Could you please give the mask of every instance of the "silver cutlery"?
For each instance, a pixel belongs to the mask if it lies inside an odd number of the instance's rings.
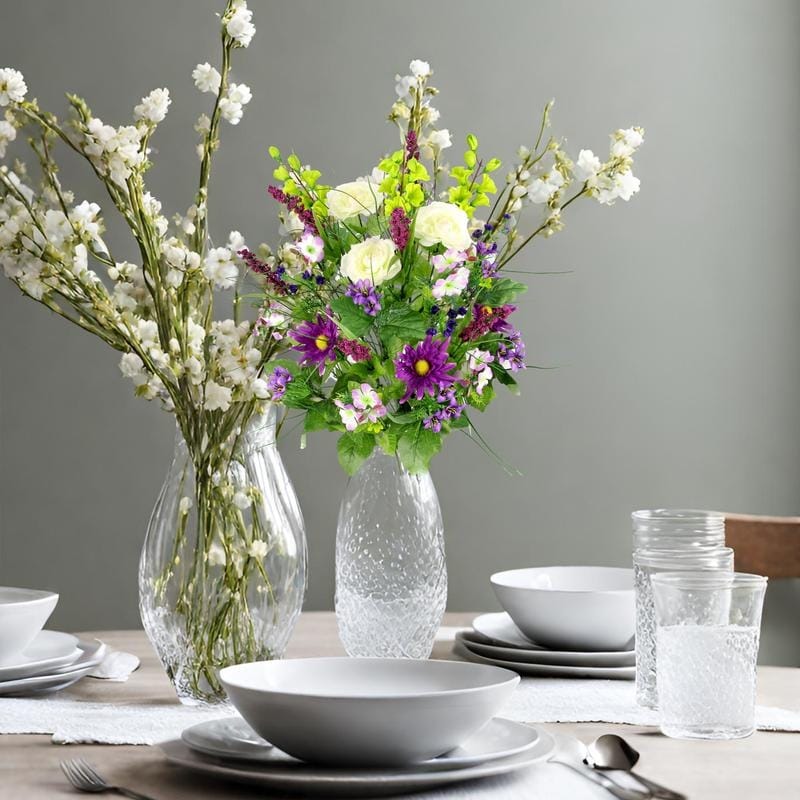
[[[74,788],[80,791],[92,793],[113,792],[135,800],[154,800],[153,798],[126,788],[108,783],[85,759],[74,759],[67,761],[61,762],[60,766],[65,775]]]
[[[642,785],[648,789],[652,796],[661,800],[687,800],[685,795],[669,789],[634,772],[633,768],[639,760],[640,755],[623,737],[613,734],[607,734],[599,737],[588,746],[589,763],[599,770],[619,770],[628,772]]]
[[[618,784],[602,772],[587,765],[587,750],[585,745],[574,737],[556,736],[558,744],[557,755],[550,758],[550,762],[560,764],[570,769],[588,780],[605,788],[611,795],[619,800],[651,800],[653,794],[648,790],[639,790],[635,788],[622,786]]]

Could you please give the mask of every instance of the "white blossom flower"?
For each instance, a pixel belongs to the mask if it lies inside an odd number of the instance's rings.
[[[559,170],[553,168],[549,172],[535,179],[528,188],[528,197],[532,203],[539,204],[548,202],[551,198],[565,183],[564,177]]]
[[[578,158],[575,164],[574,173],[575,177],[581,181],[585,181],[597,175],[602,165],[599,158],[590,150],[582,149],[579,153]]]
[[[197,89],[205,93],[218,93],[221,82],[221,76],[217,69],[207,62],[196,65],[192,73],[192,77]]]
[[[415,103],[412,94],[412,90],[416,91],[416,86],[417,82],[415,77],[410,75],[404,76],[397,74],[395,78],[396,83],[395,90],[399,100],[407,106],[411,106]]]
[[[12,103],[19,103],[23,101],[27,91],[27,86],[22,73],[15,69],[11,68],[0,68],[0,107],[4,107]]]
[[[440,155],[441,151],[452,146],[452,142],[450,133],[448,129],[434,130],[421,140],[421,150],[424,157],[432,160]]]
[[[8,120],[0,120],[0,158],[4,157],[6,153],[6,149],[8,144],[16,139],[17,132],[15,127]]]
[[[417,59],[410,61],[409,69],[414,77],[420,79],[425,79],[431,76],[432,73],[430,65],[428,62]]]
[[[180,499],[179,505],[179,510],[182,516],[186,516],[189,512],[189,511],[193,506],[193,501],[191,497],[185,496]]]
[[[151,91],[147,96],[143,97],[140,103],[134,109],[134,115],[136,119],[143,120],[152,124],[156,124],[164,120],[171,102],[168,89],[164,88],[158,88]]]
[[[268,546],[266,541],[254,539],[249,546],[247,552],[250,557],[259,560],[263,559],[266,555],[268,551]]]
[[[226,33],[239,45],[243,47],[248,47],[255,33],[256,29],[252,22],[252,12],[247,6],[245,0],[237,0],[233,8],[233,12],[225,24]]]
[[[204,274],[208,280],[212,282],[215,288],[224,289],[231,288],[235,284],[238,277],[238,266],[234,263],[231,251],[225,247],[211,248],[206,257],[203,267]]]
[[[197,133],[206,134],[210,131],[210,127],[211,121],[207,114],[203,113],[198,118],[194,126],[194,129]]]
[[[252,500],[246,493],[241,491],[236,491],[233,496],[232,501],[235,506],[241,510],[244,510],[248,508],[252,505]]]
[[[226,553],[222,545],[215,541],[211,545],[208,550],[206,558],[209,566],[224,566],[227,561]]]
[[[250,391],[255,398],[262,399],[268,399],[270,395],[267,382],[261,378],[255,378],[250,383]]]
[[[247,245],[244,236],[238,231],[234,230],[229,233],[229,235],[226,247],[233,253],[237,253],[243,249],[245,249]]]
[[[127,353],[122,356],[119,364],[119,368],[122,374],[133,381],[136,386],[140,386],[146,383],[148,379],[142,359],[136,353]]]
[[[218,410],[225,412],[229,409],[232,401],[232,390],[219,384],[212,380],[206,383],[205,390],[204,408],[209,411]]]
[[[611,176],[603,174],[597,176],[592,186],[592,193],[599,203],[606,205],[613,205],[617,198],[627,201],[640,189],[640,180],[627,170]]]
[[[78,232],[83,233],[92,241],[100,241],[101,224],[100,215],[101,210],[99,205],[92,202],[84,201],[71,209],[69,213],[69,220]]]
[[[629,157],[640,147],[644,140],[643,132],[642,128],[635,127],[626,129],[620,129],[611,135],[612,144],[611,149],[611,155],[617,157]]]
[[[484,389],[491,379],[493,375],[491,367],[487,366],[478,373],[475,385],[475,389],[478,395],[482,395]]]
[[[219,106],[221,116],[232,125],[238,124],[243,115],[243,109],[244,105],[248,104],[252,98],[252,93],[248,86],[244,84],[231,83],[228,89],[225,97],[221,98]]]
[[[289,236],[295,234],[302,233],[305,228],[305,224],[294,211],[288,210],[283,212],[279,215],[280,221],[279,234],[283,236]]]
[[[472,348],[466,352],[468,369],[473,372],[477,372],[481,371],[489,364],[494,361],[494,356],[488,351],[477,348]]]

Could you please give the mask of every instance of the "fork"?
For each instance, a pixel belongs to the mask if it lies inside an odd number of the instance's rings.
[[[74,788],[79,791],[92,793],[113,792],[135,800],[153,800],[153,798],[126,788],[110,784],[95,770],[93,766],[83,759],[79,758],[61,762],[60,766],[65,775]]]

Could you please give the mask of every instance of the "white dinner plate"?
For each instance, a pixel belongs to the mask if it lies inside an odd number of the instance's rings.
[[[0,681],[6,681],[34,675],[41,674],[53,668],[63,666],[75,661],[81,656],[81,650],[77,647],[78,639],[72,635],[55,631],[41,630],[20,656],[13,662],[0,666]]]
[[[523,663],[546,665],[601,667],[627,667],[635,665],[635,652],[611,653],[572,653],[556,651],[524,649],[492,644],[491,640],[475,632],[462,631],[456,634],[456,640],[463,640],[470,650],[478,654],[491,658]]]
[[[475,663],[490,664],[507,668],[515,671],[522,676],[611,679],[634,680],[636,671],[634,667],[597,667],[579,666],[545,665],[509,661],[483,656],[471,650],[471,645],[461,638],[456,643],[453,650],[454,654],[464,659]]]
[[[249,761],[269,765],[302,763],[262,739],[239,716],[224,719],[207,721],[193,726],[183,731],[180,739],[193,750],[225,760]],[[539,735],[537,730],[527,725],[505,719],[495,718],[458,747],[440,756],[421,763],[437,768],[447,769],[476,765],[522,753],[535,745]]]
[[[77,660],[70,664],[50,669],[47,674],[33,676],[0,682],[0,696],[30,695],[56,691],[66,687],[76,682],[93,670],[105,657],[106,645],[99,641],[85,641],[77,640],[77,646],[81,654]]]
[[[472,623],[474,630],[497,645],[540,652],[547,652],[567,657],[571,657],[585,655],[594,657],[601,656],[621,656],[626,655],[633,656],[635,651],[632,647],[627,650],[602,652],[580,650],[566,651],[551,650],[535,643],[525,637],[507,613],[502,612],[483,614],[475,618]]]
[[[226,762],[194,752],[181,740],[173,740],[159,745],[169,762],[191,770],[242,783],[253,784],[267,789],[291,792],[305,796],[342,797],[384,796],[406,793],[473,779],[510,773],[548,759],[556,749],[553,737],[542,729],[536,728],[538,735],[533,746],[524,752],[485,764],[449,769],[438,769],[425,765],[413,767],[384,769],[326,768],[298,762],[290,764],[269,766],[246,763]]]

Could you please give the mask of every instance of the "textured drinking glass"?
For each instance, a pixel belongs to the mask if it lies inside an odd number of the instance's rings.
[[[177,433],[174,457],[150,519],[139,567],[140,612],[144,628],[182,703],[194,705],[212,705],[226,702],[226,695],[218,679],[218,669],[236,663],[281,658],[300,611],[306,584],[306,535],[301,511],[275,442],[275,407],[265,415],[252,418],[223,460],[212,462],[213,453],[199,454],[192,458],[182,435]],[[194,464],[200,455],[215,466],[197,471]]]
[[[651,577],[657,573],[680,570],[703,571],[719,571],[730,574],[733,570],[734,554],[732,548],[719,547],[676,550],[644,550],[634,553],[634,581],[636,601],[636,698],[639,705],[650,708],[656,708],[658,704],[657,683],[657,651],[655,614]]]
[[[654,575],[652,579],[657,625],[658,669],[658,693],[662,733],[673,738],[732,739],[749,736],[754,730],[756,671],[761,616],[767,579],[761,576],[740,573],[672,572]]]
[[[350,481],[340,507],[336,545],[336,613],[340,638],[348,654],[354,656],[428,658],[446,606],[447,583],[442,520],[437,494],[430,473],[409,474],[395,456],[388,456],[376,449]]]
[[[725,546],[725,516],[719,512],[685,509],[644,509],[632,513],[634,551],[663,549],[672,550],[718,546]]]

